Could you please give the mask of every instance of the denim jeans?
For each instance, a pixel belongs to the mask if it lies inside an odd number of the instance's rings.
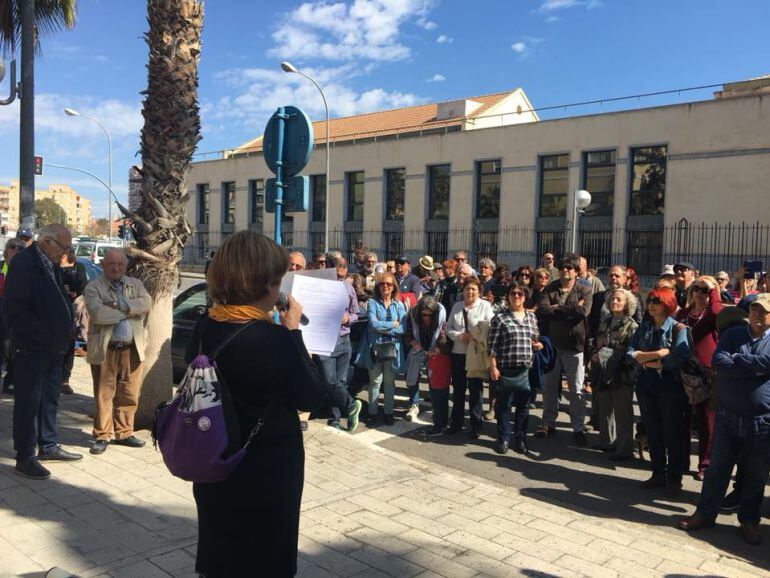
[[[567,397],[570,403],[570,412],[571,425],[574,432],[583,432],[586,410],[586,404],[584,388],[584,382],[585,372],[583,360],[584,355],[583,351],[557,351],[555,364],[553,370],[544,376],[543,402],[543,422],[550,427],[554,427],[559,409],[559,394],[561,387],[561,376],[563,370],[568,383],[568,392]]]
[[[448,422],[448,411],[449,389],[439,389],[431,388],[430,393],[433,416],[433,424],[436,429],[444,430],[447,426]]]
[[[377,414],[379,396],[381,387],[383,388],[384,408],[385,415],[392,415],[394,410],[394,404],[396,372],[393,367],[391,360],[379,363],[375,363],[373,367],[369,369],[369,375],[370,381],[368,387],[369,398],[368,413],[373,416]]]
[[[513,434],[516,439],[524,439],[528,430],[529,414],[529,403],[532,391],[517,392],[502,390],[499,387],[496,391],[495,402],[495,414],[497,422],[497,428],[498,440],[501,442],[509,442],[511,435],[511,406],[515,407],[513,423]]]
[[[685,469],[685,458],[682,440],[687,399],[683,389],[669,373],[664,373],[662,378],[655,370],[643,370],[638,379],[636,389],[642,420],[646,429],[653,476],[673,483],[680,481]]]
[[[477,433],[481,431],[483,410],[482,405],[482,394],[483,380],[476,378],[467,378],[465,369],[466,355],[451,353],[451,367],[453,392],[452,396],[453,404],[451,416],[451,427],[460,430],[464,422],[466,387],[470,392],[469,405],[471,431]]]
[[[347,388],[347,382],[352,354],[352,349],[349,335],[344,335],[339,337],[334,350],[330,356],[317,356],[319,361],[330,401],[330,409],[333,419],[338,420],[341,415],[341,411],[348,412],[353,404],[353,400]]]
[[[408,405],[419,405],[420,401],[419,384],[420,373],[427,363],[427,353],[423,350],[416,352],[410,348],[405,364],[406,366],[406,376],[405,380],[408,392]]]
[[[34,456],[36,447],[45,452],[53,449],[60,443],[56,425],[58,405],[61,389],[62,355],[43,352],[34,352],[19,348],[15,353],[15,373],[14,377],[15,393],[13,417],[13,434],[17,460]]]
[[[61,382],[64,383],[69,383],[69,382],[74,365],[74,361],[75,339],[71,338],[67,351],[64,355],[62,366],[62,371]]]
[[[760,512],[764,491],[770,469],[770,417],[745,417],[721,407],[716,413],[711,452],[711,462],[706,470],[700,500],[696,511],[708,520],[716,519],[721,502],[725,495],[733,468],[737,461],[740,472],[740,486],[735,490],[740,492],[741,501],[738,517],[740,523],[757,524],[760,519]]]

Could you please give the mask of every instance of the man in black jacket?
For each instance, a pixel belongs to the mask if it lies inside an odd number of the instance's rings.
[[[63,358],[73,331],[74,317],[69,296],[64,290],[59,263],[63,254],[71,248],[71,233],[62,225],[49,225],[40,230],[38,240],[16,256],[10,266],[2,303],[2,311],[10,330],[12,346],[15,352],[15,394],[13,424],[14,447],[16,451],[16,472],[32,479],[47,479],[51,474],[38,460],[52,460],[71,461],[81,459],[81,455],[66,451],[60,446],[56,423]],[[39,451],[35,457],[36,446]]]
[[[537,309],[537,317],[547,320],[548,334],[556,351],[556,362],[552,371],[545,375],[543,395],[543,423],[536,432],[536,437],[546,437],[555,432],[555,421],[558,414],[558,403],[562,370],[568,381],[571,423],[575,442],[581,446],[586,444],[584,429],[586,406],[584,394],[584,354],[587,336],[587,318],[592,306],[592,292],[590,288],[576,282],[580,264],[577,256],[566,256],[562,263],[560,270],[560,279],[549,284],[543,291],[543,295]]]

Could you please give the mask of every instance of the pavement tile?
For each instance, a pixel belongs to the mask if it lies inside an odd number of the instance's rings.
[[[516,575],[516,570],[521,567],[529,567],[529,565],[521,566],[500,561],[482,554],[473,550],[467,550],[456,557],[453,561],[464,566],[472,568],[476,570],[484,576],[496,578],[508,578],[513,575]],[[520,552],[515,555],[521,556]],[[553,575],[558,577],[558,574]]]
[[[531,541],[516,535],[508,533],[503,533],[494,538],[493,542],[527,555],[550,563],[563,556],[565,552],[563,548],[554,548],[551,544]]]
[[[501,533],[500,529],[494,526],[485,524],[481,522],[474,521],[454,513],[450,513],[438,519],[437,522],[446,526],[467,532],[484,539],[490,539]]]
[[[108,574],[114,578],[166,578],[171,575],[152,563],[146,560],[138,562],[119,568],[110,571]]]
[[[456,578],[469,578],[477,574],[476,570],[463,565],[439,555],[424,549],[418,548],[402,555],[403,558],[421,567],[430,569],[435,575]]]
[[[515,552],[512,549],[463,531],[457,531],[445,537],[446,540],[465,548],[475,551],[485,556],[498,560],[502,560],[510,556]]]
[[[435,520],[421,516],[411,512],[403,512],[393,517],[393,520],[421,531],[439,537],[443,537],[457,529],[443,522],[439,519]]]
[[[402,555],[418,547],[409,542],[400,539],[394,536],[365,527],[346,533],[346,537],[381,549],[395,555]]]
[[[301,537],[306,537],[325,546],[340,552],[344,554],[348,554],[353,551],[361,548],[362,544],[336,531],[318,524],[303,529]]]
[[[195,574],[195,558],[183,550],[176,550],[168,553],[150,558],[150,562],[169,574],[173,576],[190,576]]]
[[[711,574],[700,570],[695,567],[688,566],[682,563],[678,563],[670,560],[664,560],[656,569],[659,573],[659,575],[685,576],[689,577],[700,576],[711,576]]]
[[[749,578],[761,576],[766,576],[770,575],[768,571],[755,566],[745,565],[744,569],[726,563],[722,563],[711,560],[706,560],[698,569],[702,571],[711,574],[728,578]]]
[[[349,555],[356,559],[391,576],[402,578],[408,578],[421,573],[425,569],[404,559],[369,545],[366,545],[362,548],[354,551]],[[368,576],[371,574],[363,574]]]
[[[619,573],[620,576],[625,576],[629,578],[656,578],[661,575],[657,570],[643,566],[633,562],[628,561],[627,559],[612,558],[603,565],[607,568],[614,570]]]
[[[354,575],[368,568],[367,565],[347,555],[306,538],[302,542],[300,552],[303,559],[328,572],[332,575],[345,577]]]
[[[576,557],[568,554],[556,560],[554,564],[562,568],[569,570],[576,570],[592,578],[618,578],[618,572],[610,568],[608,568],[596,563],[586,561],[585,559]]]

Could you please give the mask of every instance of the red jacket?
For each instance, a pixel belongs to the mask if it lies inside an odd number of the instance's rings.
[[[690,317],[691,307],[681,308],[675,315],[675,320],[690,326],[694,348],[694,354],[698,360],[707,367],[711,367],[711,359],[717,345],[718,337],[716,326],[717,315],[722,309],[720,290],[716,287],[709,291],[709,302],[702,314],[699,318]]]

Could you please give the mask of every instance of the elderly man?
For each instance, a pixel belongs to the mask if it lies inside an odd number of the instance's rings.
[[[734,300],[730,294],[729,289],[730,277],[726,271],[719,271],[715,276],[719,288],[720,294],[720,299],[723,304],[727,304],[731,305],[734,304]]]
[[[419,278],[411,272],[411,268],[409,258],[402,254],[395,259],[396,265],[396,272],[395,277],[401,293],[410,293],[414,294],[416,300],[419,300],[422,295],[422,286]]]
[[[549,252],[544,254],[541,260],[541,266],[548,270],[550,280],[553,281],[559,279],[560,275],[559,271],[555,265],[555,258],[553,254]]]
[[[134,417],[138,403],[142,376],[142,365],[146,344],[145,320],[151,306],[151,299],[140,280],[126,276],[127,258],[123,249],[111,249],[102,260],[103,274],[89,283],[84,292],[84,298],[89,317],[89,338],[87,359],[95,373],[98,367],[98,384],[95,397],[96,405],[93,433],[95,440],[90,450],[91,454],[103,454],[113,435],[115,444],[131,447],[143,447],[145,442],[134,435]]]
[[[9,269],[2,302],[2,310],[11,335],[11,343],[15,352],[14,371],[15,398],[13,420],[13,435],[16,454],[16,473],[34,479],[48,479],[51,473],[38,460],[53,460],[70,461],[82,459],[82,455],[65,451],[60,445],[56,424],[58,404],[61,388],[62,362],[74,328],[74,320],[70,299],[63,286],[59,264],[61,258],[71,247],[71,233],[62,225],[49,225],[40,230],[38,240],[15,256]],[[35,458],[36,445],[39,451]]]
[[[679,522],[679,528],[688,531],[696,531],[703,528],[713,526],[730,480],[734,465],[738,464],[740,487],[738,491],[740,535],[748,544],[757,545],[762,541],[759,528],[762,500],[770,466],[770,345],[770,294],[764,293],[758,295],[749,308],[748,326],[741,324],[731,327],[722,333],[712,359],[712,367],[717,371],[719,410],[716,415],[710,465],[706,471],[699,502],[695,513]]]
[[[690,285],[692,284],[697,275],[696,267],[692,263],[686,262],[680,262],[675,264],[673,268],[675,276],[675,292],[677,303],[680,308],[686,306],[687,298]]]
[[[306,269],[306,260],[303,254],[299,251],[295,251],[290,253],[289,260],[289,271],[297,271]]]

